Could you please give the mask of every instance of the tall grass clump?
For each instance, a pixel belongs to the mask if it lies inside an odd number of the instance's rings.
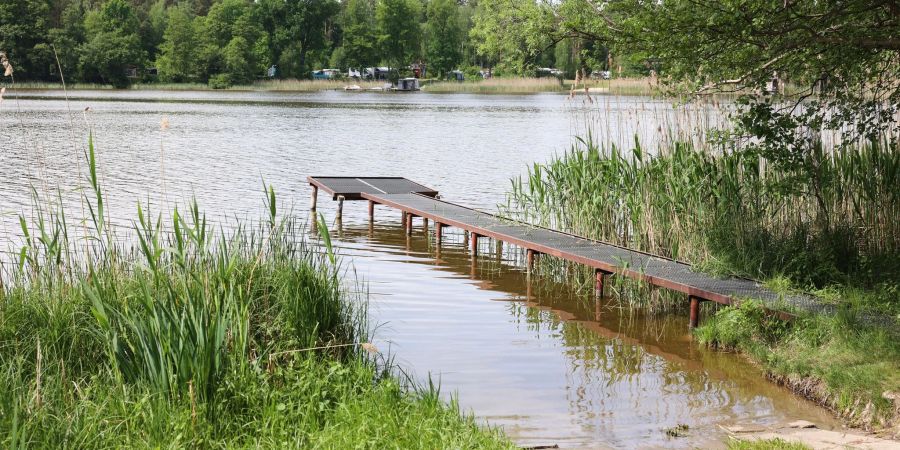
[[[422,448],[457,447],[508,448],[508,442],[494,430],[479,428],[471,417],[461,415],[457,405],[441,402],[435,389],[421,389],[396,381],[391,368],[368,341],[364,299],[350,294],[342,279],[343,270],[330,247],[323,251],[307,242],[304,227],[289,214],[279,214],[274,189],[264,195],[268,215],[258,222],[236,222],[227,227],[213,228],[195,201],[164,216],[138,205],[131,231],[110,226],[93,146],[89,139],[86,154],[89,172],[83,198],[88,218],[71,223],[59,205],[34,195],[34,215],[20,218],[23,246],[0,266],[0,447],[7,448],[311,447]]]
[[[900,277],[900,152],[889,143],[873,142],[856,149],[848,149],[827,153],[820,149],[814,172],[783,169],[750,152],[702,148],[676,141],[653,156],[636,141],[631,149],[603,148],[586,138],[555,160],[530,167],[526,177],[514,179],[506,209],[525,220],[660,255],[696,263],[709,270],[762,278],[785,276],[802,286],[820,288],[840,282],[869,287]]]

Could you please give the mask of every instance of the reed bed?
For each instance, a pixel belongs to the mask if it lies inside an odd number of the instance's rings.
[[[785,275],[798,283],[820,287],[839,282],[865,285],[892,278],[900,272],[900,153],[888,143],[873,142],[858,149],[817,153],[817,171],[813,180],[808,172],[783,170],[752,154],[739,151],[697,149],[693,144],[676,142],[653,157],[638,144],[626,151],[614,146],[605,150],[587,138],[556,160],[530,168],[526,177],[514,180],[506,209],[520,218],[544,225],[737,274],[762,278]]]
[[[527,94],[549,92],[563,92],[567,90],[558,79],[553,77],[535,78],[501,78],[497,77],[484,80],[466,81],[462,82],[448,81],[429,82],[422,87],[423,91],[438,93],[465,93],[488,94]]]
[[[614,78],[606,80],[598,79],[590,79],[568,80],[563,81],[564,87],[576,93],[584,92],[586,88],[590,94],[606,94],[628,96],[657,96],[662,94],[661,88],[657,80],[649,77],[641,78]]]
[[[325,250],[307,243],[305,227],[280,210],[273,188],[263,197],[268,215],[254,225],[234,224],[230,231],[212,226],[195,202],[173,210],[167,220],[139,205],[128,240],[123,240],[108,221],[103,206],[108,203],[100,183],[93,145],[88,141],[88,179],[83,198],[88,217],[84,223],[69,221],[65,211],[36,196],[33,219],[20,218],[25,242],[15,259],[0,266],[0,448],[316,447],[427,448],[510,448],[510,444],[497,431],[479,428],[470,416],[461,416],[457,403],[445,404],[433,384],[422,387],[397,379],[388,359],[369,343],[365,297],[349,294],[323,220],[317,225]]]

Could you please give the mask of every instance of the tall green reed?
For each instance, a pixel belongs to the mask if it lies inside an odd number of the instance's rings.
[[[900,152],[888,142],[873,142],[859,148],[825,152],[817,167],[818,197],[814,194],[808,174],[770,164],[767,160],[739,149],[700,147],[690,143],[675,141],[652,155],[636,140],[631,149],[603,148],[589,137],[578,141],[569,152],[545,164],[535,164],[525,177],[514,179],[504,210],[521,219],[629,247],[695,263],[711,270],[755,277],[788,276],[802,285],[823,286],[834,282],[877,283],[900,274]]]

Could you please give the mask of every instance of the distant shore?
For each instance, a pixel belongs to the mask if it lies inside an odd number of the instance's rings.
[[[498,78],[484,80],[446,81],[431,79],[422,79],[422,91],[433,93],[508,94],[562,93],[628,95],[658,95],[660,90],[647,78],[623,78],[608,80],[590,80],[576,84],[574,80],[561,80],[554,78]],[[306,80],[289,79],[285,80],[260,81],[247,85],[237,85],[222,89],[214,89],[203,83],[135,83],[121,90],[220,91],[304,92],[313,92],[333,90],[344,90],[349,86],[358,86],[358,91],[376,91],[385,86],[385,81],[331,80]],[[14,85],[15,90],[63,90],[62,83],[38,82],[25,82]],[[100,84],[77,83],[65,86],[66,90],[117,90],[110,85]]]

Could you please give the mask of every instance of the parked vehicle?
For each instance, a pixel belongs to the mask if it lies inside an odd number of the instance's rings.
[[[611,72],[609,71],[592,71],[590,77],[593,79],[600,79],[607,80],[611,78]]]
[[[362,70],[361,73],[363,79],[368,80],[383,80],[387,79],[389,72],[389,67],[370,67]]]
[[[553,68],[537,68],[536,71],[536,77],[546,77],[550,76],[555,77],[562,77],[565,73],[561,70]]]
[[[336,79],[340,77],[341,72],[337,69],[321,69],[312,72],[312,78],[318,80],[325,80]]]

